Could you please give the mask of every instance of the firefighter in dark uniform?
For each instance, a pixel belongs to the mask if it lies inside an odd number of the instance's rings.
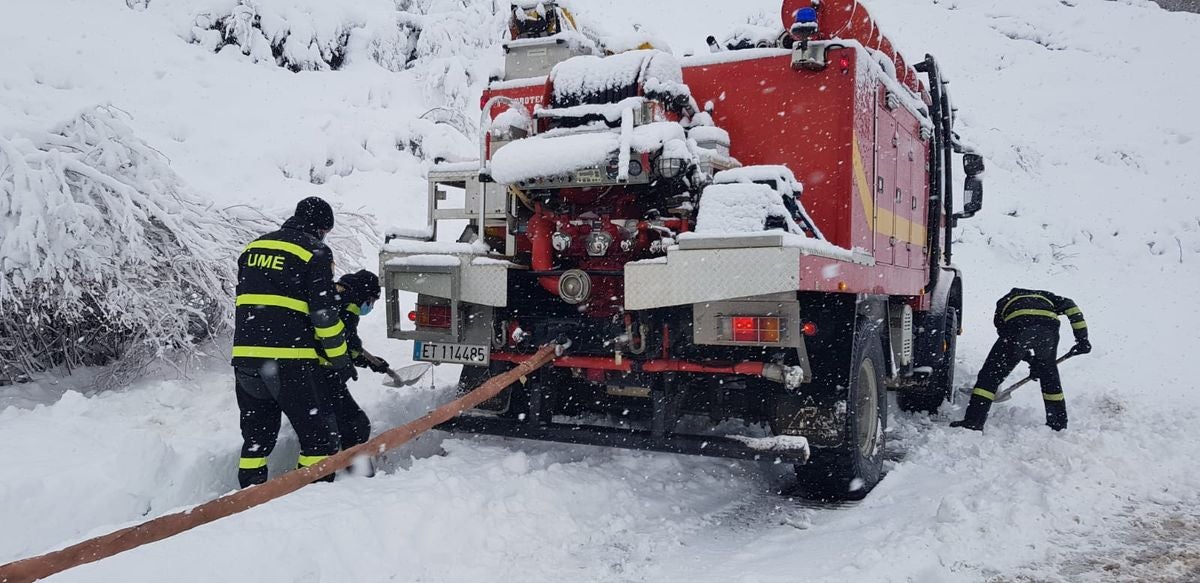
[[[350,357],[353,364],[380,373],[387,373],[390,365],[384,360],[368,353],[363,347],[358,332],[358,320],[372,311],[375,302],[379,299],[381,290],[379,278],[367,269],[341,277],[335,286],[339,297],[340,313]],[[330,397],[340,436],[341,449],[345,450],[369,440],[371,427],[367,415],[355,401],[348,388],[348,377],[335,371],[328,371],[328,382],[331,388]]]
[[[339,438],[335,416],[328,404],[327,370],[353,373],[334,288],[332,253],[322,240],[335,224],[331,205],[316,196],[301,200],[294,215],[277,230],[248,244],[239,259],[233,357],[243,445],[239,465],[239,481],[242,488],[267,481],[267,457],[274,448],[281,425],[281,413],[287,416],[300,441],[299,467],[308,467],[339,451]]]
[[[1057,431],[1067,428],[1067,415],[1064,396],[1057,364],[1059,335],[1059,316],[1067,316],[1073,329],[1075,344],[1071,352],[1083,355],[1091,351],[1086,321],[1079,307],[1070,299],[1044,291],[1014,288],[997,302],[994,320],[999,336],[980,372],[963,420],[953,422],[950,426],[982,430],[999,386],[1020,361],[1029,361],[1032,377],[1040,381],[1048,426]]]

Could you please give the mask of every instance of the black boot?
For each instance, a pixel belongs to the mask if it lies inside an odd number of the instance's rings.
[[[1068,421],[1065,401],[1059,400],[1053,401],[1045,400],[1046,418],[1046,425],[1056,431],[1061,431],[1067,428]]]
[[[992,403],[992,399],[980,394],[976,391],[972,396],[963,419],[959,421],[951,422],[950,427],[959,427],[977,431],[982,431],[987,418],[990,407]]]
[[[264,466],[263,467],[246,469],[246,468],[239,469],[238,476],[240,488],[245,488],[264,483],[268,480],[268,468]]]

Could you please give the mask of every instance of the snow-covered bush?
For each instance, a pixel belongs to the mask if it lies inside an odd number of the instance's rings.
[[[46,132],[0,139],[0,337],[0,378],[13,378],[58,367],[119,364],[110,380],[121,381],[156,359],[189,349],[198,341],[226,332],[231,324],[236,256],[244,243],[276,227],[282,218],[259,211],[213,209],[188,189],[162,155],[136,136],[115,110],[96,107]],[[369,229],[358,216],[346,222],[339,217],[339,234],[357,241],[356,234]],[[337,245],[341,252],[357,248],[357,243]]]
[[[95,108],[42,135],[0,141],[0,305],[5,316],[0,322],[0,361],[26,374],[58,365],[72,366],[105,364],[132,352],[149,358],[223,331],[229,320],[231,288],[228,241],[246,237],[244,232],[188,194],[161,155],[140,140],[111,110]]]
[[[289,178],[324,185],[335,176],[348,176],[355,172],[385,171],[396,172],[409,155],[431,162],[468,160],[477,156],[478,144],[465,136],[475,131],[473,126],[432,115],[437,121],[429,119],[415,119],[396,127],[360,128],[333,128],[319,146],[293,152],[280,166],[281,172]]]
[[[508,26],[508,1],[480,0],[410,0],[401,20],[406,26],[417,31],[415,42],[409,65],[419,70],[427,97],[459,108],[476,106],[473,101],[490,77],[499,75],[502,71],[502,52],[497,49]]]
[[[356,56],[369,57],[394,70],[400,70],[411,53],[415,31],[402,22],[396,4],[390,0],[362,0],[354,2],[335,2],[292,0],[207,0],[193,4],[194,17],[188,40],[217,52],[231,45],[255,62],[269,62],[293,71],[312,70],[337,70]]]
[[[492,0],[358,0],[354,2],[331,2],[324,0],[160,0],[150,4],[151,8],[173,13],[173,17],[186,21],[182,33],[185,39],[215,52],[236,50],[254,62],[265,62],[294,71],[334,71],[358,62],[373,62],[394,72],[419,66],[428,97],[458,107],[466,106],[489,77],[500,72],[501,55],[495,49],[504,32],[508,13]]]

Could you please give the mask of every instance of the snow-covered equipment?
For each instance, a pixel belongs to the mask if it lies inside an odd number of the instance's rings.
[[[299,490],[319,479],[405,444],[413,439],[494,397],[507,387],[530,375],[556,358],[563,357],[571,342],[552,342],[541,347],[520,365],[490,379],[468,392],[411,422],[384,432],[366,442],[337,453],[313,465],[297,469],[255,486],[242,489],[180,512],[166,515],[104,535],[89,539],[59,550],[0,565],[0,583],[31,583],[78,566],[102,560],[132,549],[168,538],[199,526],[236,514]]]
[[[380,254],[390,337],[414,341],[415,360],[464,365],[460,383],[463,390],[528,358],[534,347],[563,333],[575,339],[574,352],[443,428],[455,431],[793,463],[807,492],[832,497],[861,497],[880,479],[889,388],[904,409],[936,409],[951,392],[963,284],[952,262],[953,227],[982,207],[982,158],[964,151],[954,132],[953,111],[935,60],[929,56],[915,69],[906,65],[855,0],[788,1],[783,4],[783,31],[802,7],[815,11],[816,21],[804,46],[723,51],[679,60],[663,51],[635,50],[604,57],[580,56],[557,63],[547,76],[495,82],[485,94],[479,162],[436,165],[429,173],[429,229],[421,238],[390,237]],[[956,212],[951,163],[963,152],[971,199]],[[401,314],[400,292],[416,292],[416,310]],[[747,429],[730,429],[729,418],[745,421]]]
[[[506,56],[505,79],[524,78],[545,75],[557,64],[574,56],[596,54],[600,52],[595,43],[580,32],[571,13],[553,0],[518,0],[512,3],[509,30],[510,39],[503,44]]]

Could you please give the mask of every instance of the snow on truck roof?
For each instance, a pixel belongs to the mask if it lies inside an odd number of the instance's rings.
[[[787,166],[779,165],[755,165],[721,171],[714,176],[713,183],[718,184],[753,183],[772,181],[778,185],[785,184],[790,185],[793,193],[800,193],[803,189],[802,184],[795,179],[794,174]]]
[[[768,217],[779,217],[787,223],[789,233],[802,234],[802,229],[792,220],[791,214],[776,191],[767,185],[750,182],[740,183],[714,184],[705,188],[701,196],[699,211],[697,215],[695,232],[705,234],[741,234],[762,232]]]
[[[673,94],[686,93],[680,61],[668,53],[653,49],[629,51],[605,57],[588,55],[574,57],[557,64],[550,73],[549,78],[552,85],[555,101],[570,102],[592,95],[601,94],[613,89],[644,84],[648,90],[659,90]]]
[[[562,132],[553,131],[515,141],[499,149],[491,156],[491,175],[499,183],[512,184],[540,177],[559,175],[607,162],[621,147],[621,133],[605,127],[599,131],[580,131],[579,127]],[[675,122],[655,122],[632,128],[628,145],[635,152],[653,152],[674,142],[685,145],[686,135],[684,128]]]

